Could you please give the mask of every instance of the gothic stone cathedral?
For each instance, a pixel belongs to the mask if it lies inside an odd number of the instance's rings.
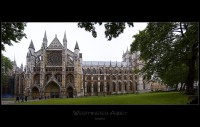
[[[48,47],[48,43],[46,32],[45,32],[41,48],[40,50],[36,51],[35,50],[33,42],[31,41],[28,52],[26,58],[26,65],[23,70],[23,64],[20,68],[18,68],[14,59],[13,64],[13,73],[15,76],[15,95],[25,95],[33,98],[44,97],[44,96],[52,98],[65,97],[95,96],[104,95],[120,94],[129,93],[142,92],[149,91],[150,89],[149,85],[144,83],[141,75],[135,75],[133,71],[134,69],[142,67],[142,62],[138,59],[139,53],[137,52],[132,54],[127,50],[122,56],[122,62],[102,61],[82,61],[82,53],[78,52],[80,51],[77,41],[75,45],[74,52],[67,48],[67,43],[66,32],[64,35],[63,42],[63,46],[56,35],[53,40]]]

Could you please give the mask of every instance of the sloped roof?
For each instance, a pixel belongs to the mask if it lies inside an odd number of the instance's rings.
[[[53,40],[47,48],[48,49],[62,49],[63,47],[59,40],[58,39],[56,35],[55,38]]]

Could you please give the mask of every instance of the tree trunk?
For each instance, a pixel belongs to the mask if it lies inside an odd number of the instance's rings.
[[[195,43],[192,47],[192,52],[191,50],[192,56],[192,57],[189,61],[188,65],[189,69],[188,75],[186,83],[186,94],[191,95],[195,94],[194,93],[193,85],[194,83],[195,66],[195,62],[197,58],[198,49],[197,45],[198,47],[198,43]]]
[[[175,87],[175,91],[178,91],[178,82]]]
[[[185,83],[181,83],[181,86],[180,91],[184,91],[185,89]]]

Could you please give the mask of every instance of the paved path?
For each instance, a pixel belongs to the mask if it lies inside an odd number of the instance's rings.
[[[22,103],[22,104],[24,103],[20,101],[20,102],[11,101],[1,100],[1,105],[6,105],[18,103]],[[28,100],[28,102],[35,101],[39,101],[39,99],[35,99],[37,100]]]

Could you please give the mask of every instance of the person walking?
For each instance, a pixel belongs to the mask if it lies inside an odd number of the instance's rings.
[[[27,102],[27,96],[25,96],[25,102]]]
[[[19,96],[16,96],[16,102],[19,102]]]

